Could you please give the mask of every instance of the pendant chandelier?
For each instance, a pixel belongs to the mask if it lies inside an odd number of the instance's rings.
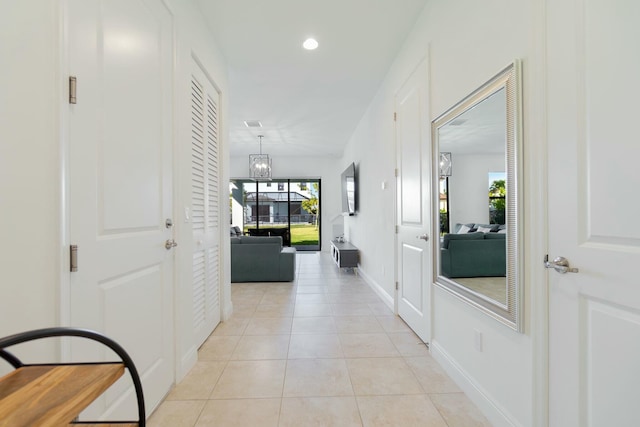
[[[270,158],[268,154],[262,154],[262,141],[263,135],[258,135],[260,147],[260,154],[253,154],[249,155],[249,170],[250,178],[256,180],[272,180],[272,163]]]

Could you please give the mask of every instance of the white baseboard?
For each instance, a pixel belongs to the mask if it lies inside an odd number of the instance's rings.
[[[221,310],[221,321],[225,321],[229,319],[233,313],[233,304],[230,300],[228,303],[222,305]]]
[[[485,416],[491,423],[495,427],[523,427],[523,425],[513,418],[506,410],[496,403],[481,385],[479,384],[457,363],[436,340],[432,340],[430,348],[433,357],[443,368],[451,378],[464,392]]]
[[[362,277],[367,284],[371,287],[386,305],[390,308],[393,313],[394,309],[394,301],[393,297],[386,292],[383,288],[362,269],[359,266],[357,269],[357,274]]]
[[[176,385],[182,380],[195,365],[198,359],[197,348],[193,346],[182,356],[180,360],[180,364],[176,372],[176,376],[175,381]]]

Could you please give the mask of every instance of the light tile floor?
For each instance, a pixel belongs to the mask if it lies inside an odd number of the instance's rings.
[[[364,281],[351,272],[337,269],[328,254],[300,253],[297,257],[297,279],[291,283],[232,283],[233,317],[219,325],[199,351],[199,361],[185,379],[175,387],[149,420],[149,427],[183,427],[228,426],[254,427],[373,426],[446,426],[450,427],[491,426],[488,422],[438,365],[418,338],[379,298]]]

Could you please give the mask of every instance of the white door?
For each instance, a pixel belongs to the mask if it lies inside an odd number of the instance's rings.
[[[430,123],[428,111],[428,70],[426,59],[415,70],[396,95],[397,205],[397,274],[398,284],[397,295],[398,313],[423,341],[428,343],[430,339],[430,291],[432,264],[432,254],[430,238],[431,222],[431,176]]]
[[[148,415],[168,391],[173,381],[173,249],[165,249],[165,242],[174,236],[165,221],[172,216],[172,41],[171,16],[160,0],[69,0],[67,9],[69,73],[77,77],[77,103],[69,106],[69,213],[70,241],[78,246],[78,272],[71,273],[70,294],[70,325],[100,331],[121,344],[133,359],[142,378]],[[91,410],[91,415],[136,419],[135,402],[131,382],[126,375]],[[71,344],[71,357],[75,360],[91,361],[114,358],[100,347],[73,340]]]
[[[192,263],[193,329],[197,348],[201,345],[213,331],[220,320],[220,196],[219,129],[219,95],[201,67],[194,61],[192,65],[191,88],[191,219],[194,245]]]
[[[547,0],[547,64],[549,199],[549,258],[565,257],[577,273],[560,273],[549,269],[550,319],[549,329],[550,373],[550,425],[555,427],[592,426],[639,426],[640,368],[640,288],[637,268],[640,264],[640,226],[639,172],[640,144],[638,134],[638,103],[640,96],[639,3],[627,0]]]

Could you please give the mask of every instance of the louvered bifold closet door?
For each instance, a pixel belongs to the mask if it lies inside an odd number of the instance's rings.
[[[203,343],[220,321],[220,211],[220,183],[218,113],[218,93],[199,67],[195,63],[191,83],[192,149],[191,172],[192,182],[192,199],[193,261],[193,326],[197,346]]]

